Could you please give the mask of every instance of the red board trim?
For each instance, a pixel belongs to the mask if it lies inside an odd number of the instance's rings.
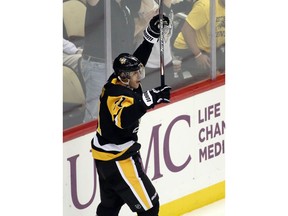
[[[158,107],[152,110],[154,110],[159,108],[184,99],[212,89],[216,88],[220,86],[225,85],[225,74],[221,75],[220,75],[214,80],[206,80],[199,82],[195,84],[195,83],[176,90],[171,93],[171,103],[167,104],[161,104],[157,106]],[[70,140],[74,139],[78,137],[83,136],[96,130],[97,122],[97,120],[95,120],[90,122],[81,124],[63,131],[63,141],[64,143]]]

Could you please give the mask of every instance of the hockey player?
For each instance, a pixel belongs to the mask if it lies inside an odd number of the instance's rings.
[[[122,206],[126,203],[133,212],[137,212],[138,216],[158,216],[159,208],[159,197],[152,183],[144,172],[142,166],[139,151],[141,146],[138,142],[138,138],[137,134],[139,126],[140,118],[145,114],[148,109],[153,108],[156,104],[170,102],[170,87],[165,85],[147,91],[143,93],[140,82],[145,76],[145,65],[150,55],[154,43],[158,40],[160,32],[159,25],[159,14],[150,20],[149,26],[145,29],[143,42],[132,55],[127,53],[123,53],[116,57],[113,63],[114,72],[109,78],[102,90],[99,103],[98,125],[96,133],[91,142],[92,146],[92,153],[98,173],[100,188],[100,195],[101,201],[97,208],[96,214],[99,216],[117,216]],[[169,26],[169,19],[164,15],[163,20],[164,27]]]

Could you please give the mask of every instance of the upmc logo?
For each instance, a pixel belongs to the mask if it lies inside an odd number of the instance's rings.
[[[186,167],[188,166],[192,159],[190,153],[188,152],[182,154],[182,162],[177,164],[172,160],[172,156],[173,152],[170,151],[170,137],[173,129],[178,123],[185,124],[189,128],[191,127],[190,116],[188,115],[180,115],[172,120],[168,125],[166,129],[164,134],[163,145],[160,145],[160,130],[163,124],[159,124],[152,127],[145,165],[143,163],[145,174],[147,171],[152,152],[154,156],[153,168],[153,174],[152,181],[163,177],[162,168],[160,164],[160,158],[163,158],[164,163],[166,167],[169,171],[174,173],[182,171]],[[83,167],[79,168],[78,161],[82,159],[80,153],[75,155],[67,158],[67,162],[69,163],[69,168],[71,191],[71,196],[73,204],[77,209],[84,209],[90,206],[93,201],[94,201],[97,189],[97,171],[94,165],[92,170],[93,174],[93,179],[86,179],[86,181],[93,181],[93,189],[91,192],[91,197],[84,203],[80,203],[78,194],[81,192],[77,186],[77,179],[86,178],[79,175],[77,171],[80,169],[83,169]],[[187,134],[182,134],[177,133],[177,136],[181,136],[185,137]],[[91,163],[93,163],[92,154],[91,156]],[[142,156],[143,155],[144,151],[141,151]],[[163,146],[162,150],[159,146]],[[160,157],[162,153],[163,157]]]
[[[173,173],[178,173],[187,168],[187,179],[192,178],[194,174],[190,172],[191,165],[196,166],[203,164],[200,169],[204,169],[204,173],[208,173],[212,174],[215,170],[209,169],[209,161],[222,156],[225,152],[224,144],[225,122],[221,116],[220,102],[203,109],[197,110],[198,117],[194,119],[193,124],[190,123],[192,119],[190,115],[179,115],[166,124],[167,128],[161,124],[154,125],[151,129],[150,137],[146,126],[145,133],[150,139],[144,142],[140,141],[143,146],[141,151],[142,157],[147,159],[143,166],[146,174],[149,166],[149,178],[151,175],[151,180],[160,180],[166,183],[167,179],[160,179],[166,175]],[[68,175],[70,179],[66,179],[71,186],[71,198],[74,206],[78,209],[84,209],[90,206],[94,201],[97,189],[97,171],[94,165],[89,145],[86,153],[76,154],[66,159],[69,164]],[[77,180],[84,178],[85,185],[93,180],[93,190],[91,189],[87,192],[83,192],[83,189],[78,187]],[[92,175],[88,178],[79,172],[83,170],[87,171],[88,164],[83,164],[82,158],[87,161],[91,161],[90,167]],[[85,201],[79,201],[79,194],[85,197]],[[212,166],[217,168],[215,161],[211,161],[214,165]],[[77,146],[83,146],[83,143],[77,143]],[[206,176],[198,176],[199,179],[205,177]],[[143,148],[146,143],[148,148]],[[87,154],[90,159],[87,160]],[[222,169],[222,163],[219,168]],[[192,161],[192,156],[193,154],[193,164]],[[163,144],[159,141],[162,140]],[[203,113],[209,113],[205,115]],[[204,118],[201,116],[207,116]],[[144,140],[144,134],[142,134]]]

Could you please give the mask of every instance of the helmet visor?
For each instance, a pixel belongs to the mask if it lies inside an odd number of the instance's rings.
[[[139,80],[141,80],[145,78],[145,68],[143,64],[140,64],[139,74],[140,74]]]

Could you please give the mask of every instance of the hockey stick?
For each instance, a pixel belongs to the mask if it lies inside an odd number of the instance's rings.
[[[164,41],[163,24],[163,0],[159,0],[159,10],[160,28],[160,37],[159,41],[160,47],[160,74],[161,86],[164,86],[165,84],[165,80],[164,63]]]

